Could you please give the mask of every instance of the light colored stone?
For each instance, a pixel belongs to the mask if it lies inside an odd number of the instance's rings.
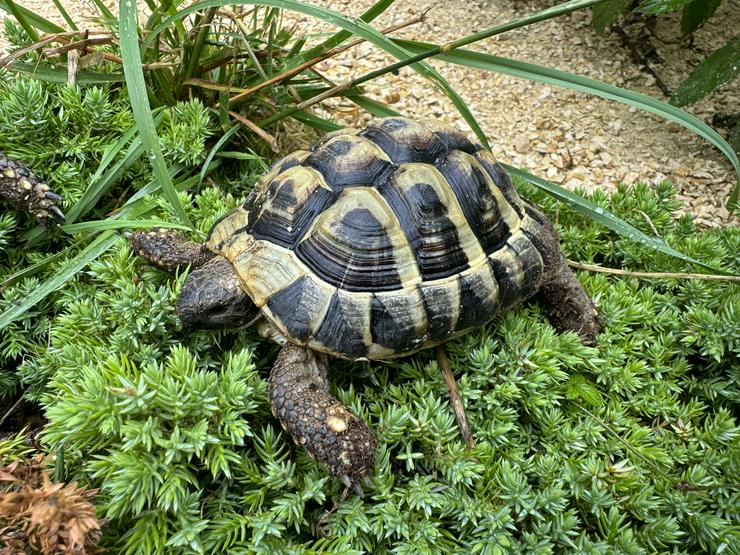
[[[519,133],[515,138],[514,144],[516,151],[522,154],[528,153],[530,149],[530,140],[526,133]]]

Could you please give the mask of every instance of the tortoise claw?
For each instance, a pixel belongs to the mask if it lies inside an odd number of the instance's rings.
[[[361,484],[359,480],[353,480],[349,475],[345,474],[340,476],[339,475],[339,480],[344,484],[347,490],[352,489],[360,498],[364,498],[364,492]],[[362,481],[367,485],[370,483],[366,476],[366,478]]]
[[[361,485],[359,481],[354,481],[352,485],[352,488],[355,492],[360,498],[364,498],[364,492]]]
[[[43,225],[52,220],[59,224],[64,223],[65,219],[62,211],[54,204],[62,200],[62,196],[50,190],[45,182],[21,162],[10,158],[0,153],[0,196],[17,208],[28,212],[35,216]]]
[[[45,192],[44,193],[45,198],[46,198],[55,202],[59,202],[63,200],[62,196],[50,190]]]
[[[57,206],[53,205],[49,207],[47,209],[52,219],[59,225],[63,225],[66,219],[64,214]],[[58,194],[57,196],[61,199]]]

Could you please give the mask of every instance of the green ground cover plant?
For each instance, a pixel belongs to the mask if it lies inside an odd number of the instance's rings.
[[[250,331],[189,333],[180,329],[172,306],[183,276],[176,279],[145,266],[120,238],[112,249],[56,296],[57,315],[48,320],[49,338],[31,343],[29,355],[15,376],[34,386],[48,421],[42,440],[44,449],[64,459],[56,478],[101,488],[94,502],[106,522],[102,543],[121,553],[323,553],[550,553],[565,549],[597,553],[738,552],[738,428],[735,418],[740,391],[738,310],[740,302],[737,286],[728,283],[667,279],[648,282],[583,272],[583,284],[596,300],[605,325],[595,348],[582,346],[575,334],[556,335],[535,304],[521,307],[448,346],[478,445],[469,453],[461,440],[434,357],[427,352],[392,364],[334,362],[331,367],[338,394],[379,432],[379,463],[363,500],[353,495],[339,503],[342,485],[332,480],[282,433],[269,413],[264,370],[276,351]],[[692,256],[737,271],[740,234],[736,228],[697,233],[688,216],[675,220],[671,185],[652,191],[642,185],[591,199],[646,230],[652,225],[671,244],[683,246]],[[649,249],[623,240],[555,204],[536,190],[528,190],[557,220],[567,254],[575,259],[634,270],[681,270],[672,258],[657,259]],[[232,204],[214,192],[192,199],[199,212],[217,214]]]
[[[0,75],[0,151],[26,161],[64,196],[69,225],[45,231],[23,213],[3,209],[0,225],[0,400],[41,407],[44,427],[38,442],[28,442],[21,428],[40,425],[20,410],[0,425],[13,434],[0,440],[2,464],[44,454],[55,479],[99,489],[94,502],[103,525],[101,543],[112,553],[654,553],[740,552],[737,403],[739,399],[740,293],[734,282],[675,279],[643,280],[582,271],[580,277],[602,314],[604,330],[595,347],[584,347],[574,334],[556,335],[535,304],[525,305],[447,346],[478,445],[468,452],[461,439],[433,353],[425,353],[389,364],[332,362],[334,393],[379,432],[379,462],[363,497],[343,497],[343,488],[293,444],[268,411],[265,378],[277,349],[252,331],[186,332],[178,323],[173,304],[186,275],[166,276],[134,256],[118,230],[153,225],[178,226],[195,238],[202,237],[217,217],[242,201],[263,168],[270,141],[288,130],[331,130],[335,123],[317,118],[300,103],[333,90],[316,75],[270,89],[242,108],[241,117],[264,123],[263,135],[213,106],[226,93],[209,83],[205,95],[163,97],[149,92],[214,76],[191,63],[124,76],[119,64],[101,57],[71,85],[60,65],[38,58],[33,48]],[[682,272],[704,268],[740,273],[740,229],[697,231],[688,216],[677,218],[672,186],[621,188],[612,197],[598,192],[585,200],[525,174],[538,188],[518,178],[517,188],[543,206],[560,230],[566,254],[573,260],[631,271]],[[143,40],[185,40],[188,51],[218,64],[230,55],[218,54],[235,36],[247,54],[237,65],[244,89],[297,64],[302,47],[281,33],[275,10],[257,11],[256,27],[214,44],[176,18],[176,7],[163,4]],[[615,97],[681,122],[727,151],[709,128],[670,106],[564,73],[460,49],[445,51],[432,44],[392,41],[410,56],[434,50],[450,63],[491,68]],[[35,19],[18,11],[31,29],[10,23],[7,34],[17,46],[33,45]],[[351,86],[341,92],[375,113],[388,113]],[[339,45],[349,34],[332,35],[309,57]],[[137,59],[132,49],[122,53],[109,44],[101,53]],[[34,78],[17,76],[30,61],[40,68]],[[127,29],[144,57],[153,53]],[[345,22],[380,40],[354,20]]]

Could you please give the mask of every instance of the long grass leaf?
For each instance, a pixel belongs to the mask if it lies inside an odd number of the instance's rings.
[[[110,22],[116,22],[116,17],[101,0],[92,0],[95,4],[98,10],[102,17]],[[121,2],[122,5],[125,2]]]
[[[39,36],[34,26],[21,10],[20,10],[18,5],[12,0],[6,0],[7,9],[10,13],[27,33],[34,43],[39,41]]]
[[[62,33],[66,31],[64,28],[50,21],[30,10],[19,5],[15,4],[15,7],[25,20],[34,27],[45,33]],[[10,7],[11,3],[9,0],[0,0],[0,9],[12,14],[13,14]]]
[[[312,59],[329,50],[337,46],[353,35],[350,31],[343,30],[336,33],[321,43],[304,52],[300,57],[295,60],[296,64]],[[358,18],[368,24],[383,13],[396,0],[379,0]]]
[[[69,26],[71,30],[77,31],[78,27],[67,11],[61,3],[60,0],[52,0],[57,10]]]
[[[41,81],[65,83],[68,81],[68,73],[66,69],[57,69],[38,66],[21,62],[15,62],[10,65],[7,68],[30,76]],[[97,72],[81,71],[76,74],[76,82],[86,84],[99,84],[123,82],[125,78],[123,74],[119,73],[107,73]]]
[[[121,229],[136,229],[158,227],[171,228],[189,231],[190,227],[175,223],[157,219],[136,220],[126,219],[107,219],[103,220],[82,222],[75,224],[65,225],[61,228],[67,233],[72,234],[90,231],[97,231]]]
[[[624,89],[585,77],[579,76],[563,71],[525,62],[517,61],[489,54],[456,48],[448,53],[437,56],[440,60],[468,67],[503,73],[525,79],[541,82],[595,95],[629,105],[655,114],[683,126],[707,140],[721,151],[732,164],[736,172],[740,177],[740,162],[737,155],[732,148],[716,131],[694,116],[672,105],[642,94]],[[437,45],[405,40],[395,40],[399,45],[411,52],[424,52]]]
[[[313,128],[325,133],[331,132],[342,128],[342,126],[332,121],[307,112],[300,111],[293,113],[292,117],[298,121]]]
[[[146,49],[160,32],[164,31],[170,25],[186,17],[191,14],[204,9],[224,6],[228,4],[246,4],[279,8],[297,12],[328,22],[363,38],[397,58],[402,60],[410,57],[409,53],[372,27],[360,20],[335,11],[293,0],[257,0],[253,1],[245,0],[238,1],[228,0],[205,0],[195,3],[181,10],[177,14],[166,19],[161,24],[154,28],[143,44]],[[437,71],[424,62],[411,63],[412,68],[426,78],[430,80],[448,96],[477,137],[484,145],[488,145],[487,139],[471,112],[462,98]],[[281,119],[293,113],[280,113],[277,119]],[[277,121],[274,116],[270,121]]]
[[[5,277],[1,283],[0,281],[0,293],[9,286],[21,280],[32,276],[39,271],[57,260],[62,258],[70,253],[76,246],[68,246],[62,250],[50,255],[31,265],[25,266],[19,270]]]
[[[140,158],[144,151],[144,147],[140,137],[135,137],[138,129],[134,126],[115,142],[107,148],[99,165],[89,182],[88,186],[81,198],[71,208],[66,215],[67,222],[71,224],[91,209],[108,189]],[[117,162],[110,170],[106,171],[113,162],[115,158],[129,143],[131,143],[122,159]]]
[[[180,220],[191,228],[193,227],[176,192],[162,154],[148,99],[146,85],[141,64],[138,36],[136,0],[129,0],[120,3],[120,17],[121,53],[124,63],[124,72],[132,108],[139,130],[142,141],[152,163],[154,174],[161,183],[163,195],[168,201]]]
[[[242,123],[235,123],[217,142],[210,150],[205,160],[199,173],[199,179],[198,184],[201,184],[204,179],[213,159],[215,156],[231,138],[234,135],[242,128]]]
[[[54,276],[29,293],[22,301],[0,314],[0,330],[4,329],[11,322],[21,317],[31,308],[50,294],[59,289],[92,261],[105,252],[117,241],[118,235],[112,231],[107,231],[96,238],[82,251],[61,268]]]
[[[727,275],[729,273],[688,256],[670,247],[662,240],[649,236],[625,221],[577,194],[536,176],[526,171],[506,164],[502,164],[510,174],[521,178],[544,190],[574,210],[614,231],[621,236],[639,243],[668,255],[702,267],[714,273]]]

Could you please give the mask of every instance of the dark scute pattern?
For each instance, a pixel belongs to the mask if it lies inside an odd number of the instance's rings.
[[[441,286],[437,287],[427,287],[421,286],[422,297],[427,317],[428,325],[427,332],[431,340],[441,341],[447,338],[452,331],[454,323],[450,311],[450,307],[455,305],[459,300],[456,295],[451,295],[448,287]]]
[[[499,260],[489,258],[488,261],[499,287],[499,298],[502,308],[512,307],[519,300],[521,300],[520,296],[519,288],[513,279],[509,268]]]
[[[544,269],[543,264],[546,257],[543,253],[548,253],[552,250],[537,235],[524,230],[524,236],[518,241],[512,243],[513,248],[515,249],[523,267],[525,276],[523,284],[521,288],[521,294],[523,299],[529,298],[535,294],[539,288]],[[557,251],[558,256],[561,253]]]
[[[402,196],[391,182],[385,182],[378,188],[381,194],[392,208],[404,233],[408,240],[415,255],[418,267],[424,281],[439,279],[458,273],[468,267],[468,259],[460,244],[455,223],[447,215],[448,209],[441,201],[433,187],[425,183],[419,183],[408,189]]]
[[[504,197],[521,219],[524,215],[520,205],[519,196],[509,176],[503,167],[498,163],[492,164],[485,158],[476,153],[475,157],[478,162],[493,180],[496,185],[501,191]]]
[[[479,168],[469,165],[466,160],[449,157],[437,167],[444,176],[455,194],[466,218],[486,254],[493,252],[501,247],[510,235],[510,231],[502,216],[496,199],[489,188],[485,178]]]
[[[460,150],[469,154],[475,153],[480,147],[472,142],[461,133],[455,133],[444,131],[436,131],[434,134],[444,146],[446,150]]]
[[[523,276],[521,287],[515,283],[511,274],[511,269],[497,260],[489,257],[489,264],[499,285],[499,292],[502,308],[510,307],[533,296],[539,287],[543,270],[541,257],[537,245],[539,239],[525,231],[525,237],[520,237],[515,241],[510,241],[506,246],[514,251],[522,266]]]
[[[418,339],[414,324],[414,319],[411,313],[413,308],[408,299],[399,295],[391,298],[380,299],[374,294],[371,303],[371,314],[370,318],[371,334],[373,342],[401,353],[413,349],[413,340]]]
[[[311,334],[313,317],[320,308],[317,304],[323,300],[314,282],[309,278],[303,276],[272,296],[266,304],[273,314],[282,321],[290,336],[301,341],[307,341]]]
[[[353,157],[351,153],[353,143],[348,140],[337,139],[321,145],[303,161],[303,166],[312,167],[320,172],[329,186],[336,188],[340,188],[359,185],[372,185],[382,178],[382,176],[393,171],[393,165],[387,161],[375,156],[370,156],[366,158]]]
[[[297,166],[301,164],[301,160],[297,158],[291,157],[287,157],[276,163],[279,169],[277,173],[279,174],[293,167]]]
[[[430,144],[425,143],[420,136],[416,141],[412,139],[400,140],[392,133],[393,129],[398,127],[397,120],[384,120],[380,126],[370,125],[359,134],[372,141],[384,151],[395,165],[399,165],[403,163],[424,163],[433,164],[437,158],[446,152],[444,145],[434,135]]]
[[[318,214],[324,211],[336,199],[337,193],[319,186],[311,193],[303,204],[298,205],[294,193],[295,183],[290,179],[283,181],[277,180],[273,181],[268,188],[265,199],[250,208],[248,220],[252,235],[257,239],[268,240],[284,247],[291,248],[300,240]]]
[[[317,333],[315,339],[339,353],[350,358],[358,358],[366,355],[367,349],[363,339],[363,328],[356,323],[363,321],[364,313],[363,307],[353,303],[350,298],[342,298],[337,290],[332,297],[329,308]],[[354,319],[355,325],[351,325]]]
[[[480,292],[489,290],[489,286],[485,283],[481,283],[484,278],[477,274],[459,277],[460,289],[460,313],[456,327],[456,331],[464,330],[481,325],[491,319],[496,312],[498,307],[498,299],[495,300],[488,298],[488,295],[479,295]]]
[[[386,230],[369,209],[358,208],[350,211],[340,221],[330,222],[328,231],[324,226],[316,226],[311,235],[295,247],[295,254],[324,281],[337,287],[350,291],[393,290],[401,287],[401,280],[397,270],[393,246]]]

